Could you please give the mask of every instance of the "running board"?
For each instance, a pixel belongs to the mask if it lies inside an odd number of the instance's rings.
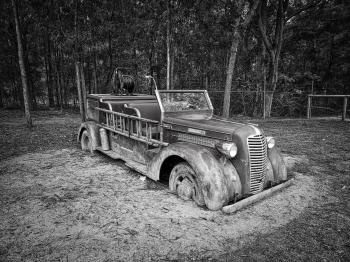
[[[290,180],[278,185],[271,188],[255,195],[251,196],[231,205],[224,206],[222,209],[223,213],[231,214],[247,206],[257,202],[264,198],[268,197],[274,193],[285,188],[289,186],[293,183],[294,179],[290,179]]]
[[[115,160],[121,159],[121,160],[123,159],[121,155],[120,154],[115,152],[111,150],[103,150],[102,147],[96,147],[96,150],[106,155],[107,155],[113,159],[117,159]]]
[[[142,174],[142,175],[146,175],[147,173],[147,166],[144,164],[139,163],[131,160],[129,160],[125,162],[125,165],[130,168]]]
[[[146,175],[147,173],[147,165],[140,163],[137,162],[132,160],[128,160],[123,157],[118,153],[111,150],[104,150],[100,147],[96,147],[96,150],[99,151],[104,154],[107,155],[113,159],[119,159],[125,161],[125,165],[130,168],[142,174],[142,175]]]

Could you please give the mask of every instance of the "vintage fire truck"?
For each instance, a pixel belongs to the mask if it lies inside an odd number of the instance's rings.
[[[277,149],[274,138],[266,135],[256,124],[249,124],[232,121],[214,115],[212,103],[206,90],[158,90],[155,84],[155,95],[131,94],[124,95],[106,94],[90,94],[87,98],[87,105],[86,122],[82,123],[78,133],[78,140],[83,150],[92,151],[99,151],[115,159],[121,159],[129,167],[153,180],[167,183],[171,191],[183,199],[193,200],[198,206],[205,206],[212,211],[222,209],[229,213],[233,207],[243,201],[250,203],[265,196],[267,191],[273,191],[287,185],[287,173],[284,161]]]

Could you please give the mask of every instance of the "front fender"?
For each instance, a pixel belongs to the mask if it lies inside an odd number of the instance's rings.
[[[285,163],[282,156],[281,155],[276,147],[267,150],[267,152],[268,158],[271,164],[273,172],[273,178],[274,182],[278,182],[282,181],[287,180],[287,171]]]
[[[93,150],[97,149],[95,148],[101,146],[101,142],[99,132],[99,128],[96,123],[97,122],[92,121],[88,121],[81,124],[78,132],[77,141],[80,142],[81,136],[84,130],[87,130],[90,136],[92,144],[92,150]]]
[[[241,194],[241,183],[238,175],[234,167],[231,162],[226,160],[217,150],[204,147],[199,145],[180,142],[170,145],[159,152],[148,165],[148,176],[153,178],[159,181],[161,168],[166,159],[172,156],[178,156],[188,162],[195,172],[197,182],[202,190],[206,206],[211,210],[216,210],[220,209],[231,200],[234,199],[237,194]]]

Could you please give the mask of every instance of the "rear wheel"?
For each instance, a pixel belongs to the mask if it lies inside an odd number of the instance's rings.
[[[83,131],[83,132],[81,136],[80,143],[81,141],[81,148],[83,151],[87,151],[91,152],[93,151],[92,148],[92,142],[89,134],[87,130]]]
[[[203,195],[202,190],[197,181],[194,171],[187,163],[183,162],[176,165],[172,170],[170,174],[169,181],[169,187],[171,191],[175,193],[181,198],[185,200],[194,200],[198,206],[204,206],[205,204]]]

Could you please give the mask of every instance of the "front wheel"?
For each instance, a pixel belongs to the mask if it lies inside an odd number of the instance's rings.
[[[93,152],[92,147],[92,142],[89,134],[87,130],[83,131],[83,132],[81,136],[80,143],[81,141],[81,148],[84,152],[85,151]]]
[[[205,204],[203,195],[202,190],[197,181],[194,171],[187,163],[183,162],[176,165],[172,170],[170,174],[169,183],[169,187],[172,192],[177,194],[181,198],[185,200],[189,200],[191,199],[195,201],[198,206],[204,206]]]

